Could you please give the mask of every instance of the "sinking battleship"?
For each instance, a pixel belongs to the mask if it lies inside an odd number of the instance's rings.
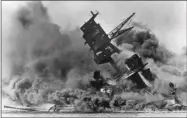
[[[90,48],[90,51],[92,51],[94,55],[94,59],[95,63],[99,65],[102,64],[110,63],[112,66],[116,71],[114,78],[115,81],[124,80],[131,80],[135,83],[136,83],[138,89],[151,88],[152,86],[151,82],[155,80],[149,68],[146,68],[147,63],[143,61],[143,59],[137,54],[135,54],[128,58],[124,61],[124,64],[128,70],[127,72],[120,71],[120,70],[117,66],[115,61],[112,57],[112,55],[116,53],[119,54],[123,51],[119,49],[115,46],[115,45],[111,43],[112,40],[123,34],[124,35],[131,31],[134,27],[129,27],[122,30],[121,31],[122,27],[130,22],[132,17],[136,14],[134,13],[131,15],[121,23],[114,29],[109,33],[107,34],[99,24],[94,21],[96,20],[94,20],[99,13],[95,13],[95,15],[91,10],[92,17],[86,22],[82,25],[80,29],[81,29],[83,33],[83,37],[85,41],[85,44],[88,44]],[[48,111],[58,112],[63,108],[68,109],[66,108],[70,107],[65,104],[63,104],[58,100],[54,100],[53,102],[54,106],[51,107]],[[7,106],[3,106],[7,108],[26,110],[33,111],[38,111],[37,109],[25,108],[19,108]],[[80,101],[91,102],[93,105],[93,102],[90,97],[86,98],[87,97],[82,97],[84,98]],[[110,109],[110,101],[106,101],[102,102],[105,103],[102,105],[109,107]],[[149,102],[151,103],[145,104],[142,108],[147,106],[145,105],[154,105],[154,102]],[[131,106],[137,107],[136,106],[136,101],[131,100],[133,101]],[[174,85],[170,85],[172,86],[171,88],[175,89]],[[150,94],[152,94],[151,91],[146,91]],[[127,101],[128,104],[132,101]],[[183,105],[182,107],[179,105],[182,110]],[[123,102],[126,104],[125,100]],[[102,106],[97,106],[98,108]],[[185,105],[185,109],[187,108]],[[175,102],[174,105],[176,105]]]
[[[100,25],[101,24],[96,23],[95,20],[94,20],[99,13],[95,13],[95,15],[91,10],[92,17],[86,22],[82,25],[80,29],[81,29],[83,33],[83,37],[85,40],[85,44],[88,44],[90,48],[90,51],[92,51],[94,55],[94,59],[95,63],[99,65],[102,64],[110,63],[114,68],[116,71],[116,80],[123,79],[129,79],[136,83],[138,88],[142,88],[151,87],[150,81],[153,81],[153,78],[149,68],[145,69],[146,64],[148,63],[143,62],[139,55],[137,54],[132,55],[130,58],[126,59],[124,64],[127,68],[129,72],[121,72],[119,68],[117,67],[115,62],[113,58],[112,57],[113,54],[118,54],[123,50],[118,49],[116,46],[111,43],[112,40],[123,34],[124,35],[126,34],[134,28],[133,26],[128,27],[128,28],[123,29],[121,28],[127,24],[130,24],[130,22],[135,13],[132,14],[109,33],[107,35],[106,33]]]

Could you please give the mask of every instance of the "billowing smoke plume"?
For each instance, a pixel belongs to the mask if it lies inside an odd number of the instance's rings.
[[[121,36],[115,40],[116,43],[119,48],[120,46],[123,51],[117,56],[118,62],[117,64],[121,67],[123,64],[124,66],[124,60],[135,53],[139,54],[148,64],[147,67],[151,69],[152,74],[156,77],[155,81],[154,81],[152,90],[165,95],[169,94],[169,82],[171,82],[175,84],[177,88],[179,88],[182,92],[178,95],[181,100],[187,98],[182,98],[181,95],[185,93],[187,88],[186,75],[187,70],[186,67],[186,50],[184,46],[184,53],[180,55],[175,54],[167,49],[166,49],[164,45],[160,44],[158,39],[157,38],[150,30],[150,29],[140,23],[134,22],[133,25],[135,26],[134,30],[133,30],[126,34]],[[144,97],[149,101],[154,100],[149,96]],[[122,70],[127,70],[125,66]],[[161,98],[157,99],[155,100],[161,100]],[[158,97],[157,94],[154,98]],[[182,103],[186,104],[185,102]],[[138,96],[135,97],[138,98]]]
[[[11,70],[10,76],[12,76],[10,79],[6,78],[3,79],[4,83],[4,94],[9,93],[8,90],[15,89],[11,96],[15,101],[16,99],[22,104],[37,104],[43,100],[47,94],[61,89],[65,87],[74,87],[78,88],[87,85],[89,76],[88,73],[90,73],[95,69],[95,65],[91,56],[88,56],[88,51],[87,47],[83,46],[80,30],[76,28],[72,31],[62,32],[59,26],[51,22],[49,17],[47,13],[47,9],[43,6],[41,2],[31,2],[19,9],[13,17],[12,30],[7,40],[10,42],[8,46],[12,48],[8,53],[8,57],[6,58],[10,63],[9,69]],[[15,75],[19,75],[18,76],[15,81]]]
[[[154,34],[149,31],[147,27],[141,25],[140,23],[138,26],[138,23],[133,23],[134,25],[141,29],[140,31],[137,29],[133,30],[127,34],[123,35],[115,40],[118,46],[123,44],[124,46],[124,43],[130,45],[132,45],[132,48],[130,50],[137,53],[141,56],[145,58],[152,58],[155,62],[159,62],[166,63],[171,56],[172,58],[173,54],[169,51],[165,48],[165,47],[160,44],[159,45],[159,41]],[[128,45],[127,49],[129,47]],[[126,49],[126,46],[125,47]]]

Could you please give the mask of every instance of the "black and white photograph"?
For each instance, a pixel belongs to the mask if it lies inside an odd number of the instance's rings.
[[[1,4],[1,117],[99,117],[97,118],[106,117],[187,117],[187,49],[186,28],[187,1],[2,1]]]

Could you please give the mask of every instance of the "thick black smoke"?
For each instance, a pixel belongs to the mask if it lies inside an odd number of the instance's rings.
[[[143,30],[139,31],[137,29],[133,30],[127,34],[121,36],[115,40],[116,43],[119,47],[122,44],[126,43],[132,45],[132,47],[131,51],[137,53],[144,58],[151,58],[156,62],[166,63],[170,57],[171,58],[174,55],[169,51],[162,45],[159,42],[155,35],[151,33],[148,29],[143,26],[140,27],[142,28],[143,27]],[[137,22],[136,25],[138,24]]]

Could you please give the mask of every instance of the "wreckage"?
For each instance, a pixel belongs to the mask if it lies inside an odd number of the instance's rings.
[[[80,29],[81,29],[83,33],[83,37],[85,41],[85,44],[88,44],[90,48],[90,51],[92,51],[94,56],[94,60],[97,65],[103,64],[110,63],[115,70],[116,70],[116,74],[113,78],[116,82],[122,80],[130,80],[134,83],[136,84],[136,88],[140,90],[142,90],[142,89],[146,92],[151,95],[155,95],[154,94],[151,89],[152,89],[153,85],[151,84],[155,79],[155,78],[152,74],[149,68],[146,68],[147,62],[146,64],[138,54],[134,54],[130,57],[126,59],[124,64],[128,70],[127,72],[124,72],[119,69],[116,64],[115,59],[112,58],[114,54],[121,54],[119,53],[123,51],[119,49],[111,43],[112,40],[123,34],[126,34],[134,28],[133,26],[121,30],[123,26],[127,24],[129,25],[132,18],[135,14],[135,12],[131,15],[121,23],[114,29],[109,33],[107,34],[99,24],[94,21],[96,20],[94,20],[99,13],[94,14],[91,10],[92,17],[86,22],[82,25]],[[174,100],[175,100],[174,104],[180,104],[178,99],[177,101],[177,99],[175,91],[177,89],[172,85],[171,81],[169,86],[170,86]],[[105,88],[103,92],[108,93],[112,92],[111,90],[107,91]]]
[[[151,75],[150,69],[144,69],[144,68],[147,64],[148,63],[144,63],[140,57],[136,54],[132,55],[130,58],[126,59],[124,65],[128,68],[128,72],[125,73],[120,71],[120,69],[116,66],[116,62],[115,61],[112,57],[112,55],[117,54],[118,54],[122,51],[119,49],[111,43],[111,40],[123,34],[127,33],[133,29],[133,27],[129,27],[122,30],[121,30],[123,26],[130,23],[131,19],[135,14],[136,13],[134,13],[127,18],[108,34],[105,33],[105,32],[100,25],[95,22],[95,20],[94,20],[99,13],[97,12],[95,15],[91,10],[91,12],[93,16],[83,25],[82,25],[80,29],[81,29],[83,33],[83,37],[85,40],[85,44],[88,44],[90,48],[90,51],[92,51],[94,55],[94,60],[96,64],[102,64],[109,63],[113,66],[116,71],[116,77],[113,77],[117,80],[122,79],[130,79],[138,85],[138,88],[142,88],[151,87],[151,85],[149,81],[152,81],[153,80],[153,76],[152,78]]]

